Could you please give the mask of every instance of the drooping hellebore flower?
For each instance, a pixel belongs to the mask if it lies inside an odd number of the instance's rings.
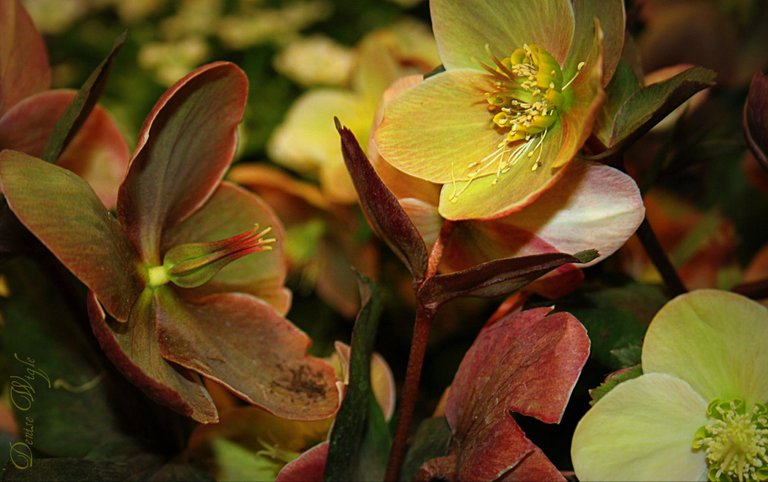
[[[594,119],[604,97],[603,88],[615,68],[623,45],[624,15],[622,2],[575,1],[575,7],[570,0],[479,0],[460,2],[449,0],[431,0],[430,5],[434,31],[445,70],[408,90],[388,106],[375,138],[382,157],[398,169],[416,177],[441,185],[439,212],[446,219],[493,219],[518,211],[535,200],[555,182],[589,136]]]
[[[83,180],[63,169],[9,149],[0,153],[0,183],[10,206],[22,223],[89,289],[88,302],[92,328],[103,349],[123,375],[153,399],[201,422],[217,421],[217,411],[199,376],[214,380],[242,398],[277,415],[295,419],[318,419],[330,416],[339,404],[334,372],[327,363],[306,355],[309,339],[281,315],[288,309],[290,296],[283,286],[285,270],[281,244],[265,237],[269,226],[277,239],[284,236],[279,221],[260,198],[221,180],[232,159],[236,144],[236,128],[242,117],[247,95],[247,77],[233,64],[221,62],[200,67],[171,87],[154,106],[139,135],[140,140],[118,194],[117,219],[110,215]],[[245,255],[270,248],[274,249],[250,256]]]
[[[63,89],[49,90],[51,74],[44,42],[27,13],[18,0],[0,0],[0,149],[13,149],[35,156],[42,155],[45,145],[57,122],[76,95],[76,91]],[[79,174],[89,182],[105,205],[113,208],[116,198],[116,190],[127,166],[129,154],[128,147],[114,122],[104,109],[97,105],[57,161],[58,164]]]
[[[643,347],[642,360],[643,375],[620,384],[597,402],[579,423],[574,434],[571,453],[575,470],[580,480],[672,480],[751,481],[768,479],[768,352],[764,349],[768,332],[768,309],[750,299],[725,291],[701,290],[679,296],[663,307],[650,324]]]

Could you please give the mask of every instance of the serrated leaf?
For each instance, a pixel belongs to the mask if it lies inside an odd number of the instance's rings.
[[[376,332],[381,311],[381,303],[378,288],[361,274],[360,295],[362,307],[354,325],[351,342],[349,366],[349,384],[329,439],[329,448],[324,481],[344,481],[357,479],[361,473],[367,473],[369,468],[365,464],[371,461],[371,456],[363,447],[367,438],[381,438],[380,430],[381,424],[387,428],[380,410],[378,416],[371,413],[371,408],[376,405],[372,392],[370,374],[370,366]],[[371,440],[372,447],[376,446],[382,450],[389,447],[379,447],[382,443]]]
[[[115,58],[126,40],[127,32],[123,32],[116,40],[110,52],[91,74],[80,89],[72,102],[57,123],[47,142],[41,158],[50,162],[55,162],[76,134],[91,112],[96,105],[104,89]]]
[[[433,303],[439,305],[460,296],[489,297],[495,297],[511,293],[552,270],[562,265],[570,263],[586,263],[597,257],[598,253],[593,249],[574,254],[552,253],[494,260],[458,272],[430,277],[419,290],[418,295],[424,304]]]
[[[622,382],[638,377],[643,373],[641,365],[635,365],[630,367],[620,370],[609,375],[601,385],[589,391],[591,398],[590,405],[594,405],[597,401],[603,397]]]
[[[370,225],[408,268],[416,281],[423,279],[427,265],[428,255],[425,243],[418,231],[395,197],[382,181],[361,148],[353,133],[336,120],[338,131],[341,137],[342,152],[347,167],[358,194],[362,208]]]

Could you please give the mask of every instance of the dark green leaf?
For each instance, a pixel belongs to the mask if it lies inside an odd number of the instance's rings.
[[[458,272],[435,276],[429,279],[423,284],[418,293],[418,297],[426,304],[433,303],[440,305],[452,299],[462,296],[487,297],[495,297],[511,293],[559,266],[569,263],[586,263],[596,258],[599,254],[594,250],[588,250],[572,255],[560,253],[553,253],[501,259],[488,262]]]
[[[127,32],[123,32],[116,40],[110,52],[92,73],[80,89],[72,102],[57,123],[47,142],[43,152],[42,159],[51,162],[55,162],[78,131],[96,105],[106,84],[113,61],[125,42]]]
[[[601,125],[599,129],[599,139],[609,149],[601,157],[620,153],[697,92],[714,85],[715,72],[699,67],[693,67],[665,81],[650,85],[635,92],[624,101],[611,120],[601,119]],[[618,97],[626,96],[632,90],[631,71],[624,70],[614,88]],[[616,106],[611,104],[610,110]],[[611,128],[606,127],[610,124]]]
[[[636,365],[618,371],[611,374],[607,377],[603,383],[594,389],[590,390],[590,395],[592,399],[589,405],[594,405],[597,401],[621,383],[639,376],[643,373],[640,365]]]
[[[571,313],[587,328],[592,345],[591,349],[592,357],[611,369],[618,369],[626,367],[628,349],[641,346],[648,325],[657,312],[668,300],[661,287],[636,283],[628,283],[622,286],[612,287],[601,286],[594,290],[582,291],[561,300],[557,305],[557,309]]]
[[[609,147],[612,139],[614,124],[617,114],[628,99],[642,88],[641,80],[635,74],[629,62],[622,59],[619,63],[612,79],[606,88],[607,98],[601,109],[595,122],[594,134],[604,147]]]
[[[425,420],[419,425],[407,454],[401,472],[402,480],[412,480],[414,476],[423,463],[429,460],[447,455],[448,453],[451,441],[451,431],[449,426],[445,417],[431,418]]]
[[[358,194],[362,208],[371,226],[408,268],[416,281],[423,279],[427,266],[428,255],[426,246],[420,234],[395,197],[379,177],[351,131],[343,126],[335,119],[341,139],[343,157]]]
[[[381,439],[380,427],[382,421],[377,414],[371,415],[371,404],[373,400],[370,376],[370,366],[376,332],[381,311],[381,303],[378,288],[361,274],[360,295],[362,307],[354,325],[351,342],[349,368],[349,382],[344,399],[338,413],[329,441],[329,450],[324,481],[344,481],[353,480],[361,473],[367,473],[365,462],[370,462],[370,448],[383,449]],[[366,441],[368,437],[369,449],[362,449]]]

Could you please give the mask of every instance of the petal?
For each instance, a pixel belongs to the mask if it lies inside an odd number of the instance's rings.
[[[575,145],[576,137],[566,137],[563,122],[558,122],[541,138],[534,138],[527,142],[531,144],[530,151],[536,156],[533,160],[524,155],[505,172],[500,174],[490,173],[473,180],[451,182],[444,185],[440,193],[439,212],[444,218],[454,220],[479,219],[495,219],[519,211],[534,202],[562,176],[564,171],[558,167],[570,160],[582,145]],[[542,163],[537,169],[532,170],[536,158]],[[540,149],[537,153],[533,147],[541,140]],[[491,168],[496,170],[500,161],[496,160]]]
[[[396,168],[410,175],[436,183],[449,183],[455,180],[467,179],[469,164],[479,161],[493,153],[503,136],[490,127],[492,118],[488,111],[484,93],[492,91],[486,74],[477,71],[462,69],[437,74],[404,91],[386,106],[382,122],[375,135],[375,141],[381,156]]]
[[[553,189],[548,190],[536,202],[519,212],[490,223],[496,223],[517,228],[533,234],[560,252],[574,253],[588,249],[596,249],[601,255],[587,265],[592,265],[613,254],[635,231],[644,218],[643,200],[636,184],[632,178],[618,170],[602,164],[578,161],[569,165],[565,174]],[[520,249],[529,254],[539,254],[513,245],[506,249]]]
[[[256,195],[227,182],[223,182],[206,204],[180,224],[164,233],[162,247],[162,253],[175,246],[186,243],[216,241],[240,234],[258,224],[263,228],[272,227],[271,237],[278,239],[272,246],[272,250],[256,253],[239,259],[224,267],[208,282],[197,288],[184,290],[189,296],[198,297],[210,294],[232,292],[248,293],[268,302],[282,314],[288,311],[291,297],[290,293],[284,286],[286,275],[286,265],[283,248],[285,235],[282,224],[270,207]]]
[[[323,477],[328,454],[329,446],[329,442],[323,442],[305,452],[296,459],[285,465],[278,474],[274,482],[318,482],[324,480]]]
[[[0,116],[24,98],[48,88],[50,83],[50,70],[46,51],[43,39],[36,29],[31,19],[18,0],[2,0],[0,4]]]
[[[219,62],[200,67],[179,81],[162,96],[145,121],[139,136],[139,143],[131,161],[128,173],[120,189],[118,201],[118,217],[128,231],[129,236],[146,260],[154,264],[160,264],[159,254],[162,230],[178,223],[201,206],[217,187],[232,159],[236,145],[236,129],[242,117],[247,95],[247,77],[235,64]]]
[[[519,0],[482,0],[470,2],[456,2],[452,0],[431,0],[430,6],[433,28],[443,64],[447,69],[462,68],[479,68],[478,60],[491,64],[484,46],[489,45],[494,54],[500,57],[509,55],[524,44],[535,44],[546,49],[561,65],[566,57],[574,32],[574,12],[569,0],[547,0],[541,1]]]
[[[56,163],[86,178],[106,207],[115,206],[118,187],[126,171],[129,155],[127,145],[115,122],[103,108],[96,106],[75,137]],[[36,157],[41,156],[46,143],[57,122],[77,93],[70,90],[53,90],[43,92],[27,98],[17,104],[0,119],[0,148],[14,149]]]
[[[686,381],[708,401],[716,397],[724,399],[743,398],[748,404],[768,401],[768,353],[765,349],[765,340],[768,335],[768,309],[756,302],[742,296],[728,292],[713,290],[699,290],[675,298],[661,309],[649,326],[643,347],[642,362],[644,373],[659,372],[672,374]]]
[[[574,40],[563,68],[564,77],[569,78],[577,71],[578,62],[586,61],[592,47],[592,39],[594,38],[595,18],[597,18],[604,33],[603,86],[607,85],[616,69],[623,50],[626,25],[626,14],[623,0],[574,0],[574,8],[576,15],[576,24],[574,36]]]
[[[0,182],[9,205],[21,222],[81,281],[94,292],[109,314],[121,321],[127,320],[132,304],[143,287],[139,272],[139,258],[116,220],[111,216],[92,190],[83,179],[64,169],[18,152],[6,150],[0,153]]]
[[[130,382],[142,390],[147,396],[160,403],[201,423],[212,423],[218,420],[216,408],[198,376],[185,369],[172,365],[161,357],[154,324],[154,305],[151,291],[145,291],[136,303],[128,323],[117,323],[103,311],[93,292],[88,295],[88,310],[93,331],[99,344],[115,366]]]
[[[193,302],[187,301],[166,290],[157,290],[157,333],[163,358],[195,371],[206,377],[221,383],[246,400],[278,416],[295,420],[317,420],[331,416],[338,407],[339,398],[334,371],[325,361],[306,355],[310,342],[307,336],[265,303],[250,295],[234,293],[212,295]]]
[[[536,447],[532,452],[521,461],[518,465],[498,479],[498,482],[552,481],[564,481],[566,480],[558,469],[552,463],[540,449]]]
[[[693,452],[692,443],[696,431],[707,422],[706,411],[708,403],[683,380],[664,374],[647,374],[622,383],[607,394],[581,419],[575,431],[571,449],[572,460],[577,477],[581,480],[664,481],[707,481],[707,465],[703,451]]]
[[[319,175],[324,192],[332,198],[345,203],[353,202],[356,198],[352,184],[346,171],[333,120],[336,115],[359,136],[367,138],[375,108],[375,101],[348,91],[325,89],[318,89],[305,94],[296,101],[290,109],[285,120],[276,130],[268,146],[270,157],[280,164],[306,175]]]
[[[370,374],[372,391],[375,398],[379,405],[386,420],[390,420],[394,413],[395,405],[395,381],[391,370],[385,359],[380,354],[373,352],[371,360],[371,369]],[[344,343],[338,341],[334,343],[335,351],[334,355],[337,357],[343,377],[343,384],[349,385],[349,369],[350,347]]]

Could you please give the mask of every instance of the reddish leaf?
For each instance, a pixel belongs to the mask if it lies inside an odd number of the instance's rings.
[[[12,211],[27,228],[71,271],[89,288],[93,290],[110,315],[121,321],[126,321],[136,296],[144,286],[140,277],[138,256],[118,224],[85,181],[68,170],[18,152],[5,150],[0,155],[0,184]]]
[[[323,442],[302,454],[296,459],[284,466],[275,480],[275,482],[321,482],[323,478],[329,446],[328,442]]]
[[[371,226],[408,268],[415,280],[422,280],[427,267],[428,254],[425,244],[418,231],[398,202],[396,198],[381,180],[350,130],[340,125],[336,119],[338,131],[341,137],[342,151],[347,166],[358,194],[362,208]]]
[[[483,329],[462,361],[448,395],[446,415],[454,435],[454,451],[457,457],[456,477],[460,480],[494,480],[501,476],[512,477],[509,471],[517,471],[514,478],[531,480],[532,476],[523,469],[534,471],[548,470],[546,462],[537,458],[525,463],[537,449],[524,435],[509,413],[514,412],[536,418],[547,423],[559,422],[573,388],[589,353],[589,341],[586,331],[574,317],[567,313],[550,314],[550,308],[539,308],[509,315]]]
[[[42,38],[35,28],[33,22],[18,0],[0,0],[0,116],[14,105],[28,96],[47,89],[50,83],[50,69],[44,43]]]
[[[753,76],[750,87],[747,101],[744,107],[743,122],[745,135],[749,146],[755,157],[766,170],[768,170],[768,77],[759,72]]]
[[[310,339],[271,307],[254,296],[236,293],[217,294],[193,301],[181,299],[170,288],[156,290],[156,335],[163,358],[197,372],[226,386],[236,394],[278,416],[295,420],[316,420],[329,417],[337,410],[339,401],[335,374],[331,366],[319,359],[307,355]]]
[[[144,123],[139,138],[139,143],[131,161],[128,173],[120,189],[118,203],[118,217],[144,259],[155,266],[160,264],[161,230],[175,225],[197,209],[208,199],[219,184],[233,157],[236,145],[236,129],[242,117],[247,95],[247,78],[241,70],[232,63],[218,62],[200,67],[179,81],[161,97]]]
[[[562,265],[569,263],[585,263],[593,259],[598,255],[596,251],[592,250],[571,255],[560,253],[549,253],[545,254],[501,259],[487,262],[465,270],[448,274],[435,276],[429,279],[424,283],[419,291],[419,297],[423,302],[440,304],[460,296],[493,297],[507,294],[526,285],[537,278]]]

